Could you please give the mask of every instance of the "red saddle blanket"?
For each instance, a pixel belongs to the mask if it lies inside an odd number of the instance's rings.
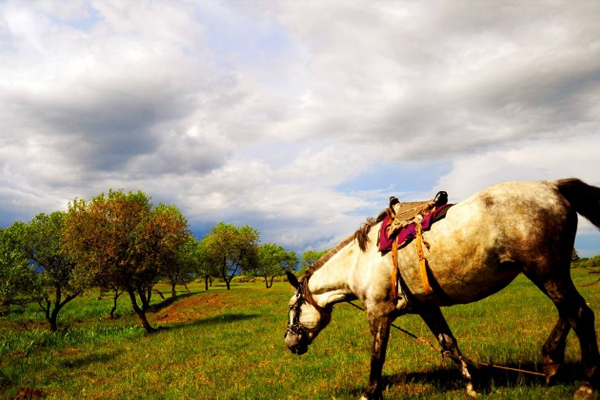
[[[438,208],[423,218],[422,224],[421,224],[423,232],[429,230],[434,223],[444,218],[448,209],[453,205],[451,204],[447,204]],[[383,252],[390,251],[392,247],[393,239],[388,237],[387,232],[387,228],[391,220],[390,215],[386,216],[382,222],[379,234],[379,250]],[[416,236],[415,223],[413,223],[400,230],[396,237],[398,244],[398,248],[401,248],[407,245]]]

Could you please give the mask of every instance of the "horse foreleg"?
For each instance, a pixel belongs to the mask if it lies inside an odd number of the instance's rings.
[[[371,364],[370,374],[367,389],[360,400],[382,399],[382,386],[381,382],[383,365],[385,361],[386,352],[390,331],[390,327],[392,322],[392,318],[385,316],[382,317],[369,314],[369,320],[372,339]]]
[[[542,350],[543,356],[543,369],[547,384],[550,384],[553,377],[557,375],[564,361],[566,343],[566,339],[571,327],[568,321],[561,318],[559,319],[544,345]]]
[[[477,393],[474,388],[472,374],[467,363],[463,359],[462,354],[458,347],[457,342],[450,329],[439,307],[429,307],[420,311],[419,314],[428,326],[442,347],[444,351],[448,351],[454,362],[461,367],[462,375],[466,383],[466,388],[467,394],[473,397],[477,397]]]

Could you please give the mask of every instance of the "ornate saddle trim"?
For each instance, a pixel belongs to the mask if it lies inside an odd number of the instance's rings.
[[[449,207],[446,192],[439,192],[433,200],[425,202],[401,203],[394,197],[390,198],[390,206],[387,211],[388,215],[383,221],[378,239],[380,251],[389,251],[391,246],[393,264],[392,273],[392,289],[394,298],[398,298],[400,282],[400,274],[397,253],[398,249],[404,246],[414,238],[419,259],[420,272],[425,294],[432,293],[427,273],[427,266],[428,262],[423,251],[423,244],[429,249],[429,244],[423,240],[423,230],[428,230],[432,223],[442,218]]]

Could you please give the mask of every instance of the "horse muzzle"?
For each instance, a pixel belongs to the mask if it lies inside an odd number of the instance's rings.
[[[293,354],[300,355],[305,354],[308,350],[308,344],[306,340],[304,340],[304,335],[301,334],[299,335],[288,333],[285,337],[285,343],[288,348]]]

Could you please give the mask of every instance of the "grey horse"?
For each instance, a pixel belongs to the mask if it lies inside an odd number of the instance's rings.
[[[381,253],[376,245],[380,222],[371,222],[363,229],[343,241],[313,265],[299,280],[291,274],[287,276],[296,290],[289,303],[290,311],[285,343],[294,354],[304,354],[319,332],[329,324],[333,304],[358,298],[366,309],[372,338],[371,371],[363,399],[378,399],[382,397],[381,377],[391,324],[395,318],[407,312],[420,314],[442,347],[457,359],[461,356],[455,339],[440,310],[441,306],[470,303],[485,298],[507,286],[519,273],[523,273],[552,300],[558,311],[558,320],[542,349],[544,375],[550,383],[564,362],[566,338],[571,328],[576,332],[580,343],[584,377],[575,394],[576,398],[591,398],[600,383],[600,360],[594,323],[594,314],[576,289],[570,277],[570,264],[577,227],[577,212],[600,228],[600,188],[589,185],[575,178],[554,181],[507,182],[494,185],[457,204],[448,210],[445,218],[434,225],[423,237],[430,247],[426,252],[433,292],[426,291],[419,271],[419,260],[414,247],[409,245],[399,250],[398,259],[405,293],[410,300],[410,307],[392,296],[392,257],[390,253]],[[473,366],[458,362],[467,385],[467,393],[476,396],[472,382]]]

